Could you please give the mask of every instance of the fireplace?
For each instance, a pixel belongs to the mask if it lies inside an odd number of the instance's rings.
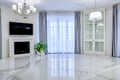
[[[14,53],[15,55],[19,54],[23,54],[30,53],[30,42],[28,41],[24,42],[14,42]]]
[[[15,56],[29,55],[34,53],[33,43],[33,39],[29,38],[10,38],[9,41],[9,47],[10,57]]]

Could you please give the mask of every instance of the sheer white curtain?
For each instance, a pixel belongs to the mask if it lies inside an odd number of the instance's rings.
[[[47,18],[47,39],[48,49],[48,53],[74,53],[75,36],[74,17],[74,13],[48,13]]]

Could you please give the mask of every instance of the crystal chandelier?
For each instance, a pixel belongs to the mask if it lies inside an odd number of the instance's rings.
[[[30,6],[28,8],[27,5],[26,0],[24,0],[24,3],[18,3],[17,5],[13,4],[12,6],[12,10],[16,13],[24,17],[24,18],[28,18],[26,17],[30,15],[31,14],[32,14],[36,12],[36,8],[32,5],[28,5]]]
[[[90,20],[98,20],[102,19],[102,13],[98,11],[96,11],[95,12],[91,12],[90,15]],[[96,0],[95,1],[95,10],[96,10]]]

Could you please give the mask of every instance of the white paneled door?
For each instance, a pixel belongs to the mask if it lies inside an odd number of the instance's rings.
[[[89,15],[91,14],[87,13],[84,13],[83,16],[83,49],[84,53],[99,54],[106,52],[105,51],[104,46],[105,48],[105,34],[104,30],[105,32],[104,21],[104,12],[102,12],[102,14],[103,18],[100,20],[94,21],[90,21],[89,19]]]

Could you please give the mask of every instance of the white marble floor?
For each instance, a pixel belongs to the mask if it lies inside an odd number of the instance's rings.
[[[106,56],[96,55],[88,55],[70,54],[50,54],[42,57],[38,56],[23,57],[19,58],[14,58],[4,59],[0,60],[0,80],[120,80],[120,58],[114,58]]]

